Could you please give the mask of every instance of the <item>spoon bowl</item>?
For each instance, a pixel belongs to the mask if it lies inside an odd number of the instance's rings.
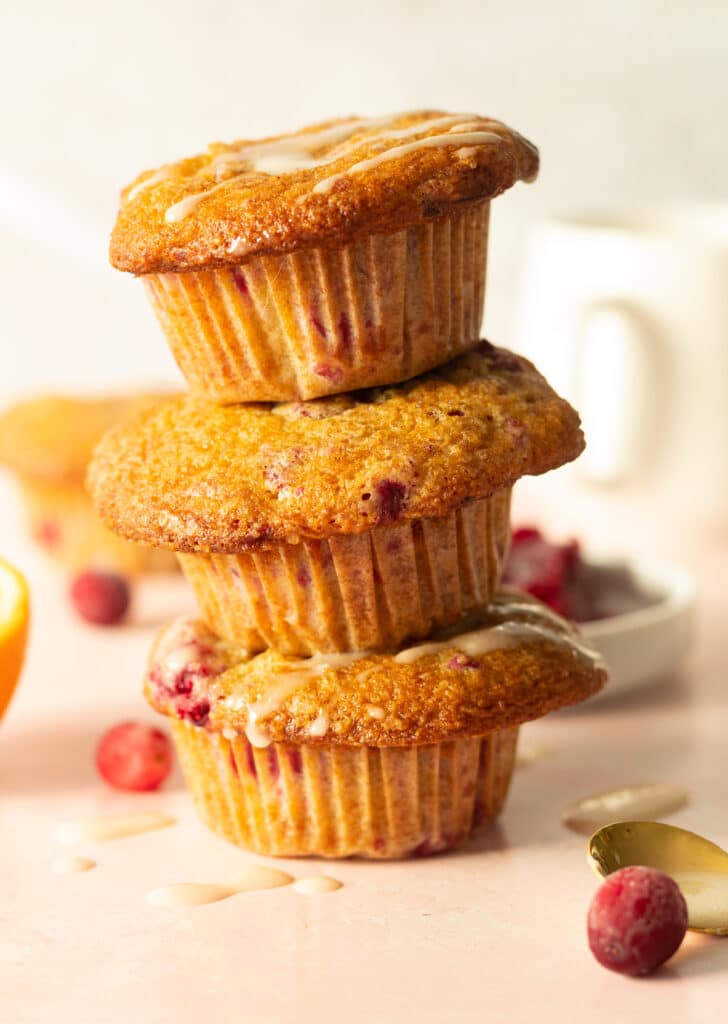
[[[587,858],[591,866],[599,876],[604,877],[623,867],[640,865],[655,868],[671,876],[680,888],[688,906],[688,927],[694,930],[728,935],[728,853],[719,846],[696,833],[664,823],[651,821],[624,821],[605,826],[592,835],[587,844]]]

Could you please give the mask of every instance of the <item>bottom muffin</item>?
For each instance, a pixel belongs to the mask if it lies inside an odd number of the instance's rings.
[[[519,724],[590,696],[602,686],[607,675],[597,656],[581,644],[571,626],[538,604],[504,593],[487,609],[425,643],[388,654],[330,654],[295,660],[269,650],[254,657],[222,640],[197,620],[181,620],[164,629],[153,650],[145,682],[146,695],[154,707],[175,720],[172,729],[183,770],[199,812],[210,828],[243,847],[265,855],[390,858],[437,853],[461,844],[474,829],[490,824],[504,806],[512,772]]]

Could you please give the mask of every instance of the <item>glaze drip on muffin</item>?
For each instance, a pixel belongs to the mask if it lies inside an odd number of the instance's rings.
[[[206,153],[146,173],[125,190],[111,245],[111,262],[120,269],[138,273],[209,268],[243,261],[257,255],[280,253],[318,246],[343,244],[362,234],[389,232],[446,214],[453,204],[489,200],[521,180],[531,181],[538,171],[538,153],[534,146],[500,121],[471,114],[420,111],[370,119],[355,118],[331,122],[274,138],[211,145]]]
[[[224,653],[218,654],[216,635],[201,623],[186,619],[163,632],[147,672],[146,693],[157,710],[227,734],[244,733],[253,746],[264,747],[273,742],[319,742],[382,746],[439,741],[506,728],[588,696],[602,686],[606,674],[599,656],[581,643],[575,630],[563,619],[536,602],[503,592],[490,607],[427,643],[388,654],[357,652],[315,655],[305,659],[286,658],[271,649],[253,658],[225,643]]]

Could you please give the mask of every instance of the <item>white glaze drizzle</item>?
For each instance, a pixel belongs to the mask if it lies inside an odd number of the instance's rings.
[[[269,732],[260,725],[260,720],[276,712],[288,697],[307,682],[331,669],[343,666],[368,656],[368,651],[342,653],[317,654],[306,660],[287,662],[285,668],[277,670],[281,678],[266,689],[265,693],[256,701],[248,707],[248,720],[245,731],[248,740],[254,747],[263,748],[269,746],[272,741]]]
[[[150,890],[146,896],[148,903],[158,907],[176,907],[200,905],[219,901],[244,892],[260,891],[288,885],[294,881],[293,876],[280,870],[260,865],[250,864],[235,882],[230,884],[208,883],[179,883],[163,886]]]
[[[228,185],[229,181],[227,179],[205,190],[186,197],[171,206],[166,210],[164,219],[166,223],[176,223],[186,218],[189,214],[201,201],[206,200],[209,196]]]
[[[400,664],[409,664],[429,655],[438,653],[443,650],[456,648],[460,652],[471,655],[480,655],[496,650],[516,646],[520,641],[518,635],[512,635],[507,628],[508,624],[500,624],[458,635],[451,640],[427,643],[401,650],[393,657],[393,661]]]
[[[353,135],[380,125],[392,123],[399,115],[374,119],[362,119],[315,132],[258,143],[251,143],[236,150],[223,152],[212,158],[207,168],[217,177],[227,172],[234,172],[243,164],[250,165],[249,171],[267,174],[278,174],[311,168],[334,161],[342,154],[332,155],[326,160],[320,161],[313,158],[313,150],[348,140]],[[176,223],[187,217],[198,204],[229,183],[230,179],[226,178],[216,185],[184,198],[165,211],[165,223]]]
[[[222,152],[212,158],[206,169],[217,178],[224,174],[244,170],[254,173],[276,175],[326,166],[345,156],[360,144],[356,142],[342,149],[341,144],[348,142],[353,135],[390,124],[407,114],[399,114],[380,118],[362,119],[318,131],[265,142],[248,144],[237,150]],[[358,173],[387,159],[395,158],[423,145],[434,146],[468,144],[471,148],[486,142],[501,141],[501,136],[495,133],[470,130],[423,139],[388,150],[383,153],[354,165],[340,174],[331,176],[314,186],[313,193],[327,192],[338,179],[351,173]],[[390,139],[406,138],[438,128],[476,129],[480,120],[477,115],[458,114],[430,118],[404,128],[386,129],[371,136],[360,143],[372,146]],[[226,177],[215,185],[182,199],[168,208],[165,213],[165,223],[176,223],[188,216],[196,206],[231,180]],[[148,179],[134,187],[126,198],[128,202],[140,191],[167,177],[170,171],[162,169]],[[334,146],[324,159],[313,157],[314,151],[327,146]]]
[[[300,878],[293,883],[292,888],[297,892],[306,895],[312,895],[329,893],[337,890],[343,887],[343,883],[329,876],[311,876],[313,877]]]
[[[354,164],[345,171],[330,176],[319,181],[312,189],[314,194],[320,194],[328,192],[340,180],[353,174],[358,174],[374,168],[385,162],[398,158],[422,148],[437,148],[447,146],[472,146],[502,142],[501,136],[491,132],[479,132],[475,131],[463,133],[447,133],[442,135],[432,136],[386,150],[379,154]]]
[[[321,130],[264,142],[248,144],[237,150],[220,153],[211,160],[209,167],[216,173],[221,169],[229,170],[241,164],[250,164],[252,169],[264,173],[276,174],[303,169],[332,161],[336,156],[323,161],[312,160],[313,151],[329,146],[336,146],[347,141],[355,134],[389,124],[405,115],[397,114],[377,118],[365,119],[361,118]],[[267,166],[280,167],[285,170],[267,170]]]
[[[570,648],[580,655],[596,664],[601,664],[600,656],[594,651],[576,640],[573,635],[562,632],[564,622],[548,608],[524,602],[496,601],[493,606],[498,608],[499,613],[508,617],[526,614],[543,620],[543,624],[518,621],[507,621],[482,627],[463,633],[445,634],[441,641],[430,642],[402,650],[392,658],[395,662],[407,664],[431,654],[436,654],[443,650],[452,649],[475,657],[495,650],[512,648],[529,639],[544,639]]]
[[[542,639],[571,649],[574,653],[598,666],[602,664],[598,654],[575,639],[573,635],[563,632],[564,621],[548,608],[526,602],[495,600],[494,605],[503,616],[527,614],[543,622],[506,621],[487,625],[462,633],[443,633],[443,639],[405,648],[391,658],[398,664],[410,664],[424,657],[446,650],[463,653],[470,656],[480,656],[495,650],[510,649],[533,640]],[[285,667],[277,670],[278,680],[267,687],[264,694],[248,707],[248,720],[245,731],[248,740],[254,747],[263,748],[269,746],[272,741],[269,731],[261,724],[261,720],[276,712],[288,697],[301,687],[329,670],[346,666],[369,656],[369,650],[315,655],[308,659],[286,662]],[[369,715],[375,718],[384,717],[382,708],[374,709],[370,706]],[[320,734],[310,731],[312,736]],[[318,719],[311,726],[312,731]]]
[[[328,731],[329,725],[328,718],[323,711],[319,711],[317,718],[312,722],[309,728],[309,735],[314,738],[322,738]]]
[[[89,858],[76,855],[67,855],[56,858],[52,863],[51,868],[54,873],[59,874],[80,873],[88,871],[96,867],[96,862]]]
[[[479,118],[475,115],[458,114],[432,118],[417,123],[404,128],[397,128],[380,132],[366,140],[367,145],[374,145],[383,140],[406,138],[439,128],[447,127],[453,129],[457,127],[472,129],[476,126],[472,122],[478,122]]]
[[[161,907],[173,907],[192,906],[211,903],[228,898],[236,894],[237,890],[234,886],[211,883],[179,883],[157,887],[147,892],[146,899],[152,906]]]
[[[61,824],[56,830],[55,837],[58,842],[69,845],[81,842],[98,841],[105,841],[168,827],[176,823],[176,819],[159,812],[144,812],[136,814],[119,816],[103,816],[72,821]]]
[[[130,189],[126,197],[126,203],[130,202],[139,194],[166,179],[170,176],[170,171],[168,167],[162,167],[148,177],[139,182]]]

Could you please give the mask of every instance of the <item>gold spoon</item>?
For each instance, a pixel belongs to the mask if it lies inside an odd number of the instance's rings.
[[[688,907],[688,927],[697,931],[728,935],[728,852],[700,835],[678,827],[654,821],[625,821],[605,826],[593,834],[587,843],[587,860],[599,876],[604,877],[625,866],[638,865],[652,867],[669,875],[676,881],[684,896]]]

